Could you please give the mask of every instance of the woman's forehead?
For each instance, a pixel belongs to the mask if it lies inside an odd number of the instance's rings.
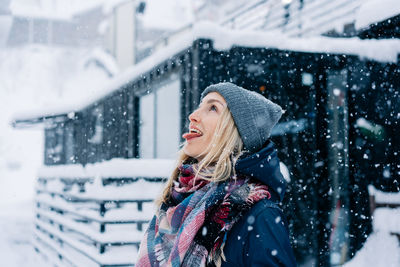
[[[219,103],[224,106],[226,105],[226,101],[225,100],[219,93],[215,92],[210,92],[203,98],[201,103],[206,103],[215,102]]]

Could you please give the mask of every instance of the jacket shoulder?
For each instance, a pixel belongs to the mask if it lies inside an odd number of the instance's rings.
[[[293,252],[289,240],[289,235],[286,220],[282,211],[276,203],[270,200],[264,199],[253,206],[234,226],[228,234],[227,240],[225,245],[224,252],[226,260],[221,266],[296,266]]]

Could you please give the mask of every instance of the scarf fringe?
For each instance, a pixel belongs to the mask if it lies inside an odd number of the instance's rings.
[[[246,203],[252,205],[260,200],[265,198],[270,199],[271,197],[271,195],[269,191],[267,186],[262,184],[257,184],[252,187],[254,188],[250,188],[250,192],[246,200]]]

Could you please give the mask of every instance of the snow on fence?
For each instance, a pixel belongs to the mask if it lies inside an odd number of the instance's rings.
[[[39,172],[39,176],[36,188],[36,199],[34,243],[35,250],[42,254],[50,262],[58,266],[134,266],[143,232],[154,211],[153,199],[161,193],[163,183],[171,173],[174,162],[169,160],[164,160],[114,159],[107,162],[91,164],[84,167],[79,165],[70,165],[43,167]]]
[[[373,223],[374,231],[383,231],[387,232],[392,235],[396,236],[400,242],[400,192],[394,193],[381,192],[371,185],[368,187],[369,195],[370,195],[371,211],[373,214]]]
[[[393,192],[393,193],[378,191],[374,186],[370,185],[368,188],[370,199],[372,216],[373,230],[366,241],[363,246],[352,259],[343,266],[344,267],[375,266],[399,267],[400,259],[400,192]]]

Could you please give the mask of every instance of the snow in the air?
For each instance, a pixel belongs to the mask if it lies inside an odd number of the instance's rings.
[[[100,46],[92,47],[69,47],[35,44],[7,47],[5,40],[9,33],[12,20],[10,16],[49,19],[57,21],[73,21],[74,16],[98,6],[102,7],[104,14],[110,14],[114,8],[127,0],[66,0],[62,1],[0,0],[1,5],[10,5],[6,8],[0,5],[0,229],[0,248],[1,266],[64,266],[66,262],[59,259],[57,250],[77,261],[71,265],[96,266],[70,246],[59,246],[46,235],[36,231],[42,240],[54,244],[53,251],[33,237],[35,223],[44,230],[62,238],[91,257],[104,263],[119,263],[134,262],[137,255],[137,245],[128,245],[118,249],[106,248],[107,253],[100,255],[96,246],[90,247],[76,240],[74,234],[56,231],[41,220],[34,217],[37,213],[45,219],[51,217],[54,224],[83,232],[97,241],[107,243],[116,241],[131,242],[140,242],[143,232],[129,224],[119,227],[107,224],[105,233],[100,233],[98,223],[76,223],[76,215],[100,221],[115,220],[149,220],[154,213],[154,203],[142,202],[143,210],[139,210],[139,203],[129,201],[154,199],[161,193],[162,184],[150,178],[168,178],[175,163],[169,159],[134,159],[130,160],[118,159],[83,166],[79,165],[43,166],[44,126],[38,125],[24,129],[16,129],[10,126],[15,119],[30,119],[48,115],[69,114],[73,116],[74,112],[113,92],[122,85],[141,75],[156,65],[187,48],[196,38],[207,38],[213,40],[215,49],[223,51],[235,46],[276,48],[296,51],[351,55],[386,63],[398,63],[400,48],[400,39],[378,40],[361,40],[357,38],[334,39],[320,36],[304,38],[293,38],[284,34],[224,28],[211,22],[197,22],[192,11],[201,8],[206,1],[195,0],[191,1],[183,0],[166,1],[160,0],[147,0],[146,12],[141,18],[144,27],[161,28],[169,33],[187,26],[183,33],[140,63],[122,72],[113,57]],[[378,208],[373,213],[373,231],[362,248],[345,267],[380,266],[397,267],[400,263],[400,247],[398,238],[391,233],[400,233],[400,209]],[[371,24],[400,14],[400,3],[395,0],[369,0],[361,5],[354,20],[356,29],[365,29]],[[70,199],[89,199],[96,203],[110,199],[129,202],[116,204],[104,214],[99,213],[98,205],[71,205]],[[400,203],[400,193],[384,193],[370,186],[369,192],[378,202]],[[140,177],[137,181],[123,185],[104,185],[102,181],[120,177]],[[88,179],[84,187],[75,183],[66,195],[68,200],[56,194],[67,190],[65,180],[77,178]],[[281,162],[281,172],[288,182],[294,179],[286,165]],[[365,119],[359,119],[356,125],[368,129],[377,130]],[[63,210],[64,214],[58,214],[34,205],[34,200],[55,210]],[[33,245],[40,249],[49,251],[47,258],[35,252]],[[103,34],[109,23],[105,21],[99,26],[99,32]],[[37,182],[39,177],[48,180],[46,184]],[[254,223],[254,217],[248,217],[248,224]],[[277,217],[274,223],[281,223],[283,218]],[[275,256],[278,251],[272,250],[270,255]],[[207,228],[203,227],[203,234],[207,234]],[[324,165],[320,161],[315,167]]]
[[[41,115],[42,116],[67,113],[79,110],[109,94],[124,84],[134,79],[167,59],[189,47],[193,41],[199,38],[204,38],[213,40],[214,47],[219,50],[227,50],[234,46],[276,48],[284,50],[324,53],[356,55],[362,58],[366,58],[384,62],[397,62],[397,56],[400,52],[400,40],[361,40],[357,38],[335,39],[325,37],[295,38],[289,38],[284,35],[246,31],[230,30],[209,22],[199,22],[193,26],[193,29],[179,37],[179,38],[169,45],[156,52],[138,64],[121,73],[109,82],[96,88],[96,92],[83,98],[76,99],[62,103],[54,103],[49,107],[32,110],[24,110],[15,114],[14,119],[19,119],[34,118]]]

